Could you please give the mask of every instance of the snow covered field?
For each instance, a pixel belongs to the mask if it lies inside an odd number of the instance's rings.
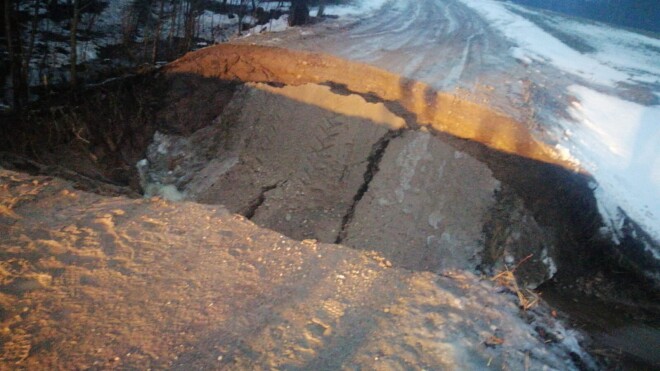
[[[595,178],[598,188],[596,192],[601,213],[609,223],[615,238],[623,224],[624,213],[639,224],[656,242],[660,240],[660,107],[657,102],[660,95],[660,40],[639,34],[594,23],[581,22],[563,17],[551,17],[543,15],[549,24],[587,43],[593,51],[587,53],[578,51],[526,18],[520,13],[535,14],[521,7],[493,0],[460,0],[479,14],[516,46],[510,50],[513,57],[529,65],[552,65],[574,80],[574,85],[568,87],[567,92],[576,99],[568,109],[570,119],[558,118],[552,124],[558,125],[561,145]],[[624,86],[650,90],[655,97],[645,104],[634,102],[625,94],[616,94],[612,92]],[[660,251],[651,251],[659,259]]]

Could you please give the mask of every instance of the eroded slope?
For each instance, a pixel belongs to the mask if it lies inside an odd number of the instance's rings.
[[[575,369],[569,352],[581,352],[571,344],[576,340],[540,308],[527,324],[519,315],[515,297],[467,272],[449,272],[441,276],[392,268],[381,255],[310,241],[297,242],[261,228],[223,208],[190,203],[172,203],[157,199],[108,198],[73,190],[67,182],[0,170],[1,213],[0,224],[2,345],[0,362],[1,368],[26,369],[147,368],[260,368],[309,369],[351,367],[394,369],[414,367],[482,369],[488,365],[513,369],[538,368]],[[540,333],[533,327],[544,326]]]

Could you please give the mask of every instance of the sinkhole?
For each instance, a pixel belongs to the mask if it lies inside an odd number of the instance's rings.
[[[73,134],[44,137],[39,146],[52,148],[50,160],[72,171],[55,173],[64,177],[79,174],[74,180],[93,191],[165,197],[175,201],[219,204],[259,225],[298,240],[315,240],[376,252],[396,267],[438,273],[453,269],[472,270],[488,276],[512,268],[521,287],[555,292],[558,304],[575,293],[629,306],[634,303],[646,313],[653,308],[654,283],[647,280],[648,272],[658,273],[658,263],[646,255],[643,233],[631,222],[628,228],[631,237],[616,246],[604,232],[590,177],[558,154],[553,147],[535,139],[522,124],[497,111],[376,68],[323,55],[272,48],[225,44],[191,53],[149,75],[103,85],[88,93],[74,114],[78,121],[66,121],[73,115],[51,109],[46,113],[71,126]],[[4,158],[3,163],[13,163],[19,170],[44,170],[29,162]],[[12,128],[33,136],[36,129]],[[85,141],[76,140],[86,133]]]

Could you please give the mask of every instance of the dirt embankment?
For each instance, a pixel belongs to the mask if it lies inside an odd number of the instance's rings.
[[[73,169],[95,185],[110,181],[136,189],[140,172],[143,191],[210,204],[221,204],[261,225],[295,239],[342,244],[368,251],[386,266],[436,273],[451,269],[492,271],[526,261],[515,271],[523,286],[535,287],[554,275],[560,282],[574,282],[576,275],[585,277],[582,289],[591,285],[591,276],[609,265],[607,255],[615,251],[599,234],[600,221],[587,177],[557,156],[553,148],[534,140],[519,123],[497,112],[378,69],[324,55],[253,46],[223,45],[194,52],[148,77],[144,84],[130,86],[123,99],[148,95],[150,104],[134,104],[125,116],[117,103],[111,116],[93,115],[94,107],[101,107],[108,90],[101,89],[90,95],[91,104],[82,104],[61,116],[69,118],[85,111],[84,123],[102,122],[111,129],[76,131],[80,126],[72,125],[50,159],[68,159],[62,165]],[[151,246],[168,245],[154,232],[155,242],[139,239],[137,233],[110,231],[102,237],[104,255],[123,254],[120,258],[106,257],[99,261],[124,274],[122,262],[134,259]],[[185,233],[196,222],[194,217],[162,221],[148,216],[158,225]],[[99,222],[113,224],[125,208],[138,207],[126,201],[115,216],[111,211],[95,217]],[[326,319],[316,319],[310,327],[312,334],[334,333]],[[250,345],[251,356],[239,362],[261,362],[263,353]],[[193,361],[201,344],[190,345],[182,365]],[[329,363],[327,355],[312,362],[303,356],[295,365]],[[241,331],[222,325],[218,331],[238,331],[231,347],[240,347]],[[153,352],[147,364],[161,365],[159,352]],[[622,282],[614,282],[603,294],[617,293]],[[8,231],[19,225],[12,210]],[[216,242],[229,247],[238,244],[238,239]],[[226,236],[244,235],[233,225]],[[168,269],[192,269],[198,262],[184,268],[173,263]],[[162,274],[143,267],[146,277]],[[133,131],[123,131],[124,119]],[[168,359],[168,365],[178,364],[177,358]],[[269,347],[282,347],[275,339]],[[205,268],[195,274],[208,275]],[[223,275],[217,283],[230,279]],[[298,290],[293,284],[285,290]],[[162,348],[171,351],[173,343]],[[318,339],[304,339],[315,344]]]
[[[471,247],[461,260],[488,266],[504,258],[513,263],[533,253],[533,259],[520,268],[536,285],[552,275],[556,267],[568,279],[583,272],[606,250],[621,256],[639,271],[650,268],[642,246],[612,250],[599,235],[600,222],[587,178],[572,172],[572,164],[564,162],[551,147],[532,138],[523,125],[495,111],[379,69],[326,55],[255,46],[225,44],[194,52],[149,76],[124,80],[94,89],[74,107],[51,110],[38,123],[18,128],[28,145],[31,138],[46,138],[26,150],[13,143],[18,152],[38,152],[50,148],[39,159],[54,167],[41,168],[11,160],[15,168],[41,173],[56,173],[75,179],[60,168],[71,169],[86,178],[74,180],[91,190],[108,183],[138,189],[137,163],[156,131],[188,143],[185,152],[161,157],[154,181],[189,192],[189,199],[224,204],[264,225],[296,238],[314,238],[328,242],[344,242],[367,247],[385,239],[384,248],[399,256],[397,245],[427,246],[426,252],[400,257],[403,266],[417,267],[419,261],[428,260],[427,268],[443,266],[438,250],[448,243]],[[481,173],[492,184],[480,188],[469,176]],[[63,124],[53,137],[48,118]],[[426,145],[429,155],[405,148]],[[442,205],[443,195],[450,195],[455,205]],[[383,224],[379,219],[397,220],[397,226]],[[356,230],[356,225],[369,225],[372,231]],[[242,86],[247,82],[262,82],[270,85]],[[391,229],[390,235],[377,237],[383,229]],[[466,235],[464,225],[476,226]],[[444,176],[445,165],[451,171],[451,176]],[[472,166],[459,163],[464,156]],[[388,207],[393,200],[403,207]],[[293,213],[281,205],[292,204]],[[461,171],[461,166],[470,166],[470,172]],[[391,201],[386,193],[396,191]],[[233,99],[237,87],[241,97]]]
[[[520,318],[515,295],[503,293],[501,288],[468,272],[447,272],[442,276],[392,267],[382,255],[309,240],[299,242],[259,227],[219,206],[167,202],[160,199],[110,198],[78,191],[62,180],[45,177],[33,177],[0,169],[0,369],[332,369],[355,367],[368,369],[433,368],[481,369],[494,366],[513,369],[536,368],[574,369],[591,359],[570,343],[577,340],[541,307],[529,313],[527,321]]]
[[[569,169],[575,169],[574,165],[566,161],[551,147],[534,139],[527,129],[509,117],[451,94],[438,92],[422,82],[413,81],[374,67],[322,54],[299,52],[284,49],[256,46],[224,44],[189,54],[165,67],[164,74],[186,74],[228,80],[248,82],[279,83],[289,85],[299,85],[307,83],[326,84],[341,91],[362,95],[368,99],[372,98],[388,103],[392,111],[407,119],[415,128],[425,126],[461,138],[475,141],[500,151],[547,163],[556,164]]]
[[[234,161],[252,156],[269,163],[266,169],[280,168],[279,174],[263,175],[259,165],[239,164],[253,168],[254,179],[270,179],[266,182],[255,181],[248,201],[231,209],[262,221],[265,225],[296,236],[330,241],[333,233],[339,233],[334,241],[343,241],[355,216],[380,215],[375,210],[389,201],[375,193],[379,187],[372,182],[380,169],[391,165],[393,173],[404,167],[412,168],[413,174],[399,173],[401,180],[413,176],[423,187],[413,186],[405,190],[419,200],[426,196],[436,201],[445,184],[440,166],[445,160],[451,163],[461,158],[447,157],[453,149],[437,149],[442,155],[423,160],[424,156],[408,161],[388,152],[388,145],[403,150],[405,144],[393,145],[398,142],[413,142],[424,133],[406,134],[366,116],[367,126],[383,128],[367,136],[356,131],[347,138],[334,137],[332,132],[351,132],[356,125],[340,125],[333,117],[355,120],[369,103],[382,104],[387,111],[405,120],[405,130],[427,130],[431,133],[430,148],[447,144],[483,164],[500,185],[478,196],[476,182],[458,181],[453,194],[456,210],[466,207],[491,210],[489,215],[478,220],[485,233],[485,242],[475,231],[470,238],[458,238],[462,245],[486,245],[486,251],[478,254],[488,263],[508,255],[512,261],[518,261],[532,253],[535,259],[520,270],[550,272],[557,268],[568,280],[588,270],[593,261],[603,262],[603,251],[620,255],[639,271],[649,269],[647,260],[635,254],[619,254],[631,245],[615,251],[599,234],[600,220],[587,177],[574,173],[573,164],[563,161],[553,148],[532,138],[525,126],[500,113],[450,94],[436,92],[425,84],[408,80],[380,69],[326,55],[247,45],[221,45],[192,53],[164,68],[160,77],[174,81],[188,78],[205,80],[255,82],[241,98],[227,117],[218,114],[222,134],[230,138],[223,143],[225,154],[234,153],[216,164],[224,172]],[[344,194],[335,204],[339,207],[321,206],[306,216],[271,206],[276,198],[284,204],[290,195],[318,197],[293,184],[291,174],[301,169],[283,169],[276,158],[287,151],[296,155],[293,167],[305,165],[299,160],[302,155],[309,164],[303,173],[314,167],[325,184],[336,184]],[[396,221],[409,220],[410,228],[400,224],[394,244],[407,243],[415,228],[426,226],[431,230],[421,232],[416,246],[436,246],[453,235],[450,230],[446,235],[437,213],[445,206],[437,204],[424,212],[415,205],[417,216],[410,215],[410,207],[398,207]],[[339,152],[318,157],[325,145],[332,147],[352,146],[361,148],[351,156],[362,156],[367,166],[362,180],[355,180],[347,187],[333,179],[344,180],[318,168],[336,160],[335,166],[348,166],[358,174],[363,171]],[[215,188],[223,191],[196,198],[205,202],[237,202],[241,197],[217,197],[232,188],[233,176],[228,174]],[[301,225],[312,220],[327,220],[331,213],[334,219],[343,214],[343,226],[338,230],[336,221],[328,222],[322,234],[317,228]],[[327,86],[322,96],[311,92],[310,84]],[[314,109],[317,113],[297,116],[296,112]],[[324,106],[326,101],[339,100],[344,95],[345,101]],[[364,224],[381,225],[376,219],[368,219]],[[425,254],[410,259],[425,259],[434,254]],[[354,193],[352,206],[345,198]],[[480,204],[468,202],[477,199],[487,200]],[[274,147],[265,147],[271,136]],[[368,245],[369,235],[360,238]],[[327,186],[317,192],[330,192]],[[644,251],[642,246],[629,250]],[[434,181],[422,180],[425,175]],[[383,187],[397,187],[394,183]]]

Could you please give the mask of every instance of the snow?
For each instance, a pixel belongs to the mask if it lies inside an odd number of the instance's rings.
[[[472,42],[475,36],[480,36],[480,34],[471,34],[468,38],[463,51],[460,61],[455,65],[451,69],[447,74],[443,83],[445,89],[450,88],[456,86],[465,68],[467,61]]]
[[[565,32],[573,35],[583,40],[596,49],[594,53],[589,53],[589,57],[596,60],[603,65],[607,65],[617,70],[628,73],[630,79],[642,82],[659,83],[660,65],[657,61],[660,47],[660,39],[650,37],[637,33],[608,26],[582,22],[568,18],[555,18],[550,15],[547,21]]]
[[[281,17],[275,20],[271,20],[269,23],[262,25],[258,25],[254,27],[249,30],[248,35],[256,34],[264,32],[280,32],[284,31],[289,28],[288,21],[288,15],[282,15]]]
[[[392,0],[362,0],[352,5],[327,5],[325,8],[324,14],[328,15],[345,16],[354,16],[365,15],[374,12],[379,9],[383,7],[384,4]],[[316,9],[312,9],[311,14],[316,15]]]
[[[660,106],[633,103],[611,93],[623,85],[651,89],[652,94],[659,97],[660,71],[660,40],[631,32],[593,23],[586,23],[562,17],[536,13],[519,6],[488,0],[460,0],[489,22],[515,45],[509,51],[512,57],[526,64],[549,64],[572,77],[573,85],[567,86],[566,93],[577,99],[567,109],[570,119],[556,119],[562,133],[556,147],[564,157],[570,156],[594,177],[597,184],[595,193],[600,210],[616,242],[626,216],[635,221],[657,244],[660,240]],[[516,11],[543,17],[545,22],[588,44],[595,51],[584,53],[572,48],[530,21],[510,10],[515,8]],[[660,251],[651,251],[655,257],[660,259]]]
[[[514,49],[514,57],[518,59],[526,57],[533,60],[546,61],[560,69],[581,77],[587,81],[614,87],[617,83],[629,80],[629,74],[582,53],[570,47],[546,32],[527,19],[510,11],[501,3],[489,0],[461,0],[493,25],[509,39],[518,45],[519,49]]]
[[[593,175],[599,186],[597,196],[601,213],[607,216],[614,231],[620,226],[623,216],[618,209],[621,208],[627,215],[638,223],[657,242],[660,238],[660,106],[645,106],[627,101],[610,95],[604,94],[583,86],[574,85],[568,89],[579,101],[572,104],[568,111],[574,121],[566,121],[562,123],[573,132],[569,137],[572,153],[582,159],[583,166]]]

